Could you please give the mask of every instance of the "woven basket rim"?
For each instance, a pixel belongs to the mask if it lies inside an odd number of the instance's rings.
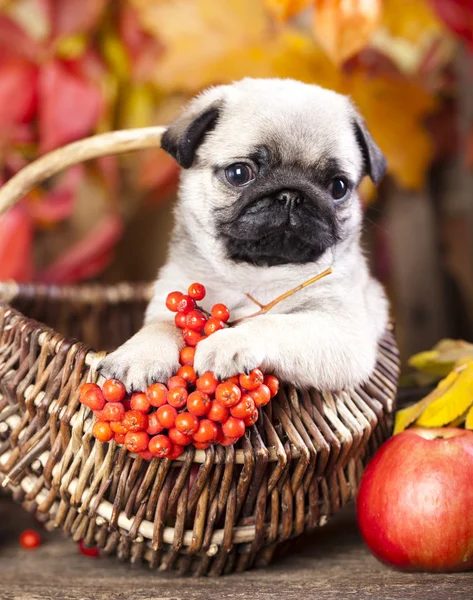
[[[19,298],[29,299],[72,300],[85,303],[105,303],[113,304],[130,301],[148,301],[152,298],[153,282],[141,281],[136,282],[122,281],[113,283],[93,282],[73,284],[50,284],[39,282],[17,282],[12,279],[7,281],[0,281],[0,303],[9,304]]]

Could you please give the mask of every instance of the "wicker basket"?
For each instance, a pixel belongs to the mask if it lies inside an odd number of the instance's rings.
[[[256,564],[268,564],[279,545],[321,525],[354,497],[366,460],[390,434],[399,367],[398,354],[391,330],[380,341],[377,366],[366,386],[334,393],[302,392],[288,385],[262,410],[257,424],[249,429],[235,447],[212,447],[202,452],[189,447],[177,461],[155,459],[148,463],[114,443],[99,443],[91,436],[92,414],[79,403],[78,387],[87,380],[97,381],[96,365],[104,353],[91,349],[117,346],[139,328],[152,287],[145,285],[57,287],[0,283],[0,480],[17,501],[51,528],[60,528],[72,537],[133,563],[144,560],[153,568],[214,575],[244,570]],[[69,145],[28,166],[0,190],[0,214],[38,182],[72,164],[98,156],[159,145],[161,127],[101,135]]]

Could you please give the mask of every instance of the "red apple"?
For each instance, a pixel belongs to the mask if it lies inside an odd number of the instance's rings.
[[[457,571],[473,569],[473,432],[454,428],[432,429],[413,428],[396,435],[384,444],[369,463],[361,481],[357,499],[357,514],[359,527],[366,543],[375,556],[385,563],[404,570],[429,571]]]

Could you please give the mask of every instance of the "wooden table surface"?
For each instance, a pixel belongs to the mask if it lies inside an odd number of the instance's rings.
[[[44,540],[39,549],[27,551],[19,547],[18,536],[23,529],[35,526],[30,516],[6,498],[0,498],[0,600],[115,600],[211,600],[243,599],[256,600],[278,599],[285,600],[332,600],[359,599],[407,600],[411,598],[433,600],[473,599],[473,572],[452,575],[408,574],[397,572],[378,563],[365,548],[356,529],[353,507],[349,507],[318,532],[302,541],[291,555],[281,558],[269,568],[218,578],[180,578],[175,575],[152,572],[145,567],[131,567],[112,558],[89,558],[80,554],[77,545],[58,532],[50,533],[43,532]]]

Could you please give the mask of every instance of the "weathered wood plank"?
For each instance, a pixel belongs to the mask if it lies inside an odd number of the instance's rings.
[[[440,575],[399,573],[379,564],[364,547],[356,530],[353,507],[341,512],[339,516],[316,534],[302,541],[291,554],[281,558],[268,568],[215,579],[180,578],[176,575],[152,572],[143,567],[132,568],[113,559],[93,559],[82,556],[74,543],[57,533],[46,534],[44,543],[37,551],[26,551],[19,548],[18,537],[21,530],[32,525],[30,517],[8,500],[4,499],[0,501],[0,600],[112,600],[116,599],[151,600],[200,600],[211,597],[220,600],[241,599],[268,600],[278,598],[286,600],[340,600],[349,598],[399,600],[426,598],[430,600],[472,599],[473,574]]]

